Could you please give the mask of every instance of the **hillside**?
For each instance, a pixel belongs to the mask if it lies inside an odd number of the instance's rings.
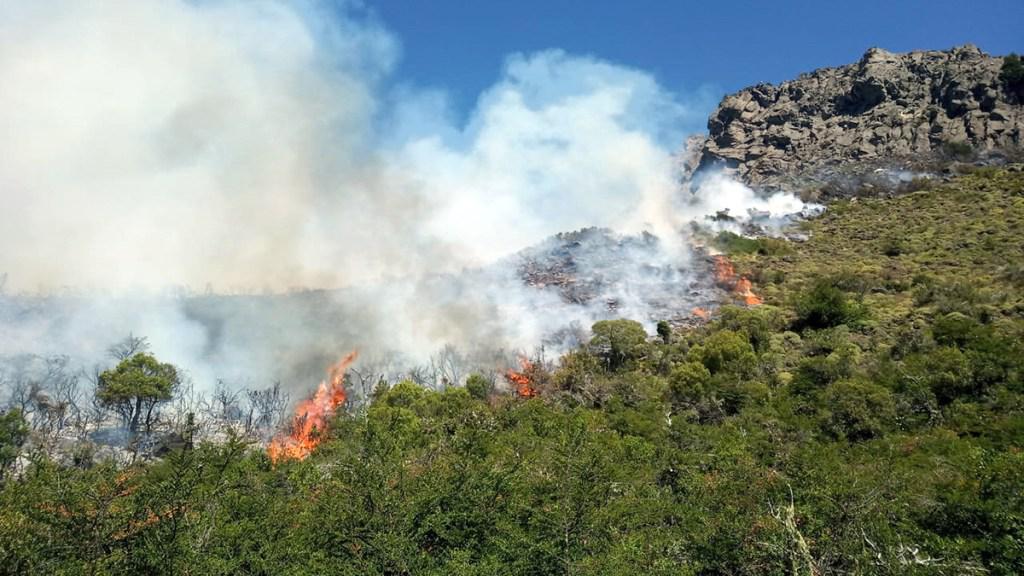
[[[987,168],[905,196],[836,202],[825,215],[804,224],[810,239],[801,243],[716,237],[767,303],[761,307],[726,307],[703,327],[647,338],[637,324],[622,320],[595,324],[591,341],[556,361],[525,363],[523,372],[536,394],[529,398],[496,393],[483,378],[436,393],[408,383],[379,387],[368,410],[337,415],[328,439],[308,460],[271,463],[263,451],[234,440],[177,451],[161,461],[120,469],[110,464],[64,468],[38,455],[28,473],[0,489],[0,571],[5,573],[230,574],[1019,574],[1024,558],[1024,270],[1024,173]]]

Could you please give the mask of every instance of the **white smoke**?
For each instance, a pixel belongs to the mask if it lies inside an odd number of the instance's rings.
[[[61,352],[91,359],[128,331],[149,336],[157,355],[191,369],[198,381],[271,374],[281,366],[311,363],[349,347],[389,348],[419,362],[443,344],[515,348],[535,343],[560,323],[588,323],[594,311],[566,306],[551,292],[525,289],[501,259],[558,232],[599,225],[625,233],[651,231],[663,239],[659,266],[686,267],[679,228],[686,221],[720,209],[799,210],[794,200],[762,199],[736,183],[705,184],[697,200],[682,198],[672,154],[684,138],[677,128],[703,112],[673,97],[645,72],[555,50],[509,57],[497,82],[482,95],[466,122],[455,121],[442,92],[399,85],[390,75],[400,51],[398,40],[356,4],[329,8],[312,1],[41,0],[0,4],[0,243],[0,265],[9,293],[77,293],[75,298],[8,304],[0,344],[0,355]],[[171,297],[167,293],[283,293],[298,287],[341,291],[245,299]],[[635,298],[623,311],[638,315],[643,305]]]

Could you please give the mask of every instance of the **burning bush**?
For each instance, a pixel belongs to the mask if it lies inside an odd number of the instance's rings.
[[[297,406],[289,434],[276,436],[267,447],[267,452],[272,461],[276,462],[284,458],[301,459],[306,458],[322,440],[328,426],[328,420],[346,400],[346,394],[344,386],[344,378],[348,369],[358,356],[354,350],[328,369],[328,380],[322,381],[313,397],[302,402]]]

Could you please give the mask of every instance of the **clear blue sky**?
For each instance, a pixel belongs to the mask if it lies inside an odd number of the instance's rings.
[[[761,81],[778,82],[815,68],[855,62],[868,47],[877,46],[894,51],[917,49],[942,49],[969,42],[994,55],[1024,51],[1024,0],[846,1],[711,1],[699,2],[640,0],[364,0],[369,8],[401,41],[403,54],[395,77],[421,85],[447,89],[458,112],[465,113],[480,92],[497,79],[506,54],[559,48],[571,53],[590,55],[651,72],[668,90],[684,94],[709,86],[717,96]]]

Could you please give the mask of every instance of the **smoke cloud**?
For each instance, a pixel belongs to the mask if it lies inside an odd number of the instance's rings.
[[[67,352],[84,361],[101,357],[105,347],[129,331],[150,337],[157,355],[191,370],[200,386],[218,379],[305,377],[350,347],[394,355],[396,364],[421,362],[447,343],[474,354],[530,347],[567,324],[586,326],[608,308],[569,305],[554,291],[525,287],[515,253],[558,233],[596,225],[624,234],[654,233],[660,242],[627,256],[669,283],[685,284],[688,255],[682,224],[723,208],[800,210],[796,198],[761,199],[737,183],[709,178],[695,196],[683,195],[674,154],[685,137],[678,129],[705,112],[664,90],[648,73],[556,50],[513,55],[464,121],[449,109],[443,92],[406,86],[392,76],[400,42],[358,4],[330,6],[313,1],[41,0],[0,4],[0,202],[0,273],[6,273],[6,297],[0,297],[0,355]],[[645,316],[645,284],[615,287],[619,313]]]

